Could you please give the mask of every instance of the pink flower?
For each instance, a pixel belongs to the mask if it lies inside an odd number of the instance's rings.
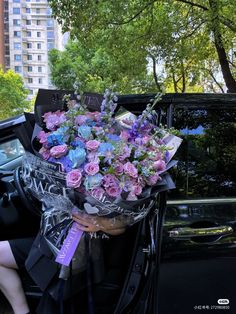
[[[97,111],[93,112],[88,112],[87,111],[86,116],[92,120],[97,121],[101,120],[100,119],[101,113]]]
[[[67,151],[68,153],[68,148],[66,144],[61,144],[63,145],[58,145],[51,148],[50,151],[51,156],[55,158],[59,158],[65,155],[66,155]]]
[[[99,172],[99,165],[97,163],[91,162],[89,163],[87,163],[84,168],[85,172],[89,175],[94,175]]]
[[[124,164],[124,170],[125,174],[126,174],[133,178],[137,178],[138,176],[138,171],[135,167],[131,162],[128,162]]]
[[[96,187],[92,189],[91,194],[94,198],[99,199],[103,196],[105,192],[103,188],[99,187]]]
[[[127,197],[126,200],[130,201],[134,201],[138,199],[136,195],[134,193],[130,192]]]
[[[151,176],[147,178],[147,184],[151,186],[155,185],[160,178],[158,174],[153,174],[155,175],[151,175]]]
[[[80,186],[82,177],[81,171],[79,169],[75,169],[73,170],[68,173],[67,172],[66,178],[66,182],[68,187],[74,188],[78,188]]]
[[[126,142],[128,140],[130,136],[128,132],[126,130],[122,130],[120,134],[121,139],[125,140]]]
[[[142,192],[142,187],[139,185],[132,185],[131,189],[131,193],[135,194],[136,195],[140,195]]]
[[[47,144],[47,136],[51,133],[47,133],[43,131],[40,131],[38,135],[37,134],[37,138],[38,138],[40,143],[43,144]]]
[[[48,159],[51,157],[50,152],[50,151],[43,147],[39,150],[40,155],[41,154],[43,158],[43,159],[47,160]]]
[[[66,118],[64,112],[58,111],[54,112],[55,113],[50,112],[46,113],[43,115],[44,121],[46,124],[47,129],[51,130],[55,130],[59,125],[66,121]]]
[[[119,159],[120,161],[124,161],[126,158],[130,157],[131,151],[131,149],[126,145],[123,149],[122,153],[120,154]]]
[[[110,174],[108,174],[104,176],[103,179],[103,184],[105,188],[106,188],[113,185],[118,185],[118,180],[115,178],[116,177]]]
[[[114,168],[115,174],[119,176],[120,175],[123,173],[124,167],[122,163],[118,162],[114,165]]]
[[[106,186],[106,191],[109,196],[114,197],[118,197],[121,193],[122,190],[120,189],[122,188],[118,187],[120,186],[115,184],[107,187]]]
[[[156,161],[155,161],[153,165],[153,168],[157,171],[164,171],[166,168],[166,163],[162,160],[161,159]]]
[[[78,115],[75,119],[75,123],[79,125],[81,125],[85,123],[87,119],[88,118],[84,115]]]
[[[86,144],[86,148],[91,151],[97,150],[98,146],[99,148],[100,142],[96,140],[89,140]]]

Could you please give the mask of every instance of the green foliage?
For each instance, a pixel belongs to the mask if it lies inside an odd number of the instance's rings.
[[[123,93],[134,92],[142,92],[144,85],[146,89],[155,91],[155,87],[152,80],[148,76],[146,65],[145,54],[142,64],[135,64],[135,58],[134,54],[131,54],[126,58],[118,54],[116,56],[104,47],[94,45],[94,47],[89,49],[77,40],[73,41],[69,42],[64,51],[59,51],[55,49],[50,51],[49,56],[51,71],[52,81],[58,88],[73,89],[73,85],[76,79],[78,79],[81,85],[81,89],[84,91],[89,91],[104,92],[105,88],[116,84],[116,90]]]
[[[30,109],[30,103],[26,99],[28,92],[24,87],[22,77],[11,70],[5,72],[0,67],[0,120],[8,118],[8,117],[15,116],[21,113]]]
[[[235,0],[200,0],[196,1],[174,0],[136,0],[130,1],[122,0],[116,1],[104,0],[100,1],[78,0],[49,0],[54,15],[62,25],[64,31],[70,31],[72,38],[76,38],[88,53],[92,50],[92,57],[89,63],[85,62],[83,70],[87,71],[85,66],[89,64],[88,70],[93,72],[94,67],[98,69],[102,67],[102,73],[91,73],[95,86],[106,77],[116,81],[120,80],[119,76],[122,72],[123,79],[121,83],[121,90],[130,88],[130,75],[133,87],[133,81],[144,90],[146,86],[143,82],[148,82],[148,87],[155,86],[156,90],[164,87],[167,91],[183,92],[210,91],[223,91],[223,85],[218,78],[218,72],[222,71],[226,86],[232,92],[236,87],[234,65],[230,63],[228,53],[233,46],[235,40],[236,24],[236,11]],[[148,61],[149,67],[149,77],[143,74]],[[225,55],[222,60],[222,50]]]

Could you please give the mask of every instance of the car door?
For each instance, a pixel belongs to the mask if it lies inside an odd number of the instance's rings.
[[[236,294],[235,290],[236,270],[236,140],[236,106],[212,105],[208,104],[200,107],[183,107],[176,105],[173,111],[173,126],[179,130],[184,140],[176,156],[179,161],[177,167],[171,172],[177,188],[169,193],[163,234],[162,257],[160,269],[159,300],[159,314],[187,314],[211,311],[226,311],[223,313],[236,313]]]

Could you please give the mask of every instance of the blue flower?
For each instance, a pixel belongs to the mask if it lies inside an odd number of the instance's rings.
[[[111,141],[118,142],[121,140],[120,136],[113,134],[108,134],[105,136],[111,140]]]
[[[72,168],[75,168],[81,165],[85,162],[86,157],[86,153],[84,149],[79,147],[73,150],[70,150],[68,154],[69,159],[72,161]]]
[[[96,124],[96,122],[91,119],[88,118],[86,121],[86,124],[91,127],[95,126]]]
[[[63,170],[67,173],[71,171],[72,169],[72,162],[68,157],[64,156],[60,158],[55,159],[57,158],[55,158],[51,157],[47,160],[54,163],[58,163],[62,165]]]
[[[114,150],[114,146],[110,143],[101,143],[98,150],[99,155],[104,156],[105,156],[107,152],[112,152]]]
[[[55,134],[55,132],[51,134],[47,137],[47,139],[49,147],[60,145],[64,144],[63,136],[60,134]]]
[[[86,190],[90,190],[96,187],[100,186],[101,182],[103,178],[103,176],[99,173],[96,174],[91,176],[86,176],[84,183],[84,187],[85,185]]]
[[[76,147],[81,148],[85,148],[85,144],[80,140],[78,138],[76,139],[69,144],[74,148],[78,148]]]
[[[82,125],[78,127],[78,135],[87,140],[88,140],[91,134],[91,127],[90,127],[86,125]]]

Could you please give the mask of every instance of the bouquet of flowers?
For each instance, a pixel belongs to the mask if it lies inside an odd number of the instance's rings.
[[[101,106],[101,111],[89,112],[82,99],[79,95],[76,101],[67,99],[67,110],[63,111],[48,112],[43,115],[45,127],[37,132],[38,143],[40,144],[39,157],[26,153],[23,165],[23,177],[26,187],[30,193],[43,202],[44,219],[42,226],[43,233],[51,244],[57,256],[57,261],[64,265],[68,265],[74,255],[75,249],[81,238],[84,231],[88,231],[83,223],[83,219],[87,219],[94,232],[105,232],[115,230],[122,230],[145,217],[153,206],[158,192],[175,187],[167,171],[176,162],[171,159],[181,143],[181,139],[171,134],[167,130],[156,125],[156,114],[154,107],[161,98],[160,94],[148,105],[143,113],[137,117],[130,114],[129,118],[115,118],[118,97],[112,90],[106,90]],[[77,229],[71,218],[74,214],[76,217]],[[67,251],[69,246],[73,246],[71,252]]]

